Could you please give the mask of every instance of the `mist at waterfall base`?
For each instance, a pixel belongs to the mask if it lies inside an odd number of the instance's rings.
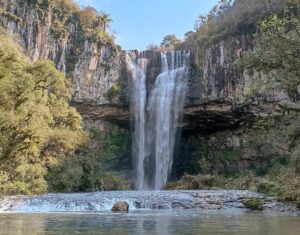
[[[127,53],[127,60],[128,68],[131,73],[131,112],[133,116],[133,154],[135,161],[135,185],[137,190],[157,189],[162,189],[165,185],[172,169],[174,148],[177,134],[177,126],[182,116],[182,112],[184,104],[186,84],[190,54],[188,51],[172,51],[170,52],[160,52],[161,72],[156,78],[152,88],[147,93],[147,66],[149,62],[145,52],[137,53]]]

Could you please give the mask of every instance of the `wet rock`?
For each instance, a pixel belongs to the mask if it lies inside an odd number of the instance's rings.
[[[120,105],[94,105],[85,103],[81,103],[73,102],[73,104],[79,112],[85,118],[89,120],[99,120],[106,121],[110,123],[116,124],[123,127],[129,128],[129,124],[130,114],[128,107],[127,107]]]
[[[151,209],[168,209],[171,207],[169,205],[161,202],[157,202],[159,203],[154,203],[151,205]]]
[[[186,206],[185,203],[179,202],[181,201],[177,202],[178,201],[174,202],[171,204],[172,209],[173,208],[184,208]]]
[[[111,211],[118,212],[128,212],[129,210],[129,204],[127,202],[123,201],[118,201],[120,202],[115,203],[112,208]]]
[[[296,206],[299,211],[300,209],[300,201],[298,201]]]
[[[212,204],[208,206],[207,207],[207,208],[213,210],[217,210],[222,209],[222,206],[218,204]]]
[[[142,208],[142,203],[140,201],[136,201],[134,202],[134,206],[137,210],[138,209]]]

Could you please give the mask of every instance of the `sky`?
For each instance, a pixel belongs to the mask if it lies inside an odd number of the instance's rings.
[[[122,46],[122,49],[128,50],[135,49],[141,50],[146,49],[149,44],[160,44],[164,36],[171,34],[175,34],[178,38],[183,39],[186,32],[193,30],[195,21],[199,15],[208,13],[212,8],[213,6],[217,4],[218,0],[74,0],[81,6],[92,6],[99,11],[109,13],[113,21],[110,30],[116,34],[116,43]]]

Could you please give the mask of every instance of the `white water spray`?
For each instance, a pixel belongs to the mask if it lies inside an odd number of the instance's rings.
[[[147,105],[146,82],[146,77],[147,61],[143,56],[138,59],[136,63],[129,63],[129,68],[132,72],[132,87],[131,102],[132,112],[134,116],[133,145],[133,153],[135,157],[136,183],[136,188],[140,190],[143,189],[160,189],[164,187],[171,172],[173,160],[174,149],[177,131],[177,126],[180,120],[184,104],[187,73],[187,65],[190,57],[189,52],[180,51],[174,52],[163,52],[160,54],[162,71],[157,77],[152,91],[149,96]]]
[[[138,58],[135,64],[131,57],[127,57],[127,63],[128,67],[132,74],[132,83],[131,106],[131,111],[134,115],[134,120],[133,143],[133,154],[135,157],[136,179],[136,187],[139,191],[144,188],[144,173],[145,148],[146,128],[146,115],[145,111],[146,105],[146,85],[145,81],[146,79],[145,72],[147,65],[147,59],[143,58]]]

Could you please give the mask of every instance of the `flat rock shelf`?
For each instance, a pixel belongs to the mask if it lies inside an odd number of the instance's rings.
[[[199,191],[125,191],[103,192],[85,193],[55,194],[48,194],[36,196],[11,196],[0,198],[0,213],[6,212],[19,213],[48,213],[73,212],[94,213],[106,211],[110,211],[113,205],[119,201],[126,201],[129,205],[130,211],[135,210],[181,209],[217,210],[233,210],[244,211],[249,210],[244,203],[246,201],[259,199],[262,203],[263,213],[268,212],[276,212],[292,214],[299,214],[296,208],[296,206],[279,202],[275,198],[249,191],[227,190],[203,190]]]

